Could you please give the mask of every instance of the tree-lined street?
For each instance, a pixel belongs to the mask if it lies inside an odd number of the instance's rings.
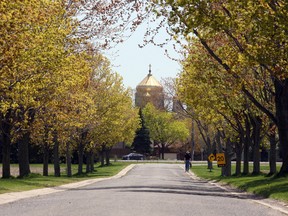
[[[99,182],[83,187],[76,188],[61,192],[21,200],[6,204],[0,205],[1,215],[5,216],[12,215],[30,216],[43,215],[103,215],[107,216],[114,215],[147,215],[151,216],[172,215],[177,215],[181,216],[188,215],[240,215],[260,216],[271,215],[276,216],[285,214],[270,207],[261,204],[262,200],[253,198],[253,196],[225,189],[218,186],[202,180],[198,180],[190,174],[185,173],[182,164],[138,164],[123,177]],[[277,207],[276,202],[272,206]]]
[[[243,0],[239,1],[217,0],[136,0],[110,0],[75,0],[0,0],[0,169],[0,215],[57,215],[153,215],[157,216],[182,215],[262,215],[288,215],[288,210],[277,202],[234,191],[194,177],[193,173],[184,173],[183,164],[172,164],[166,158],[181,161],[186,151],[186,169],[191,161],[208,160],[208,166],[200,171],[193,165],[194,172],[201,177],[227,183],[253,193],[288,202],[288,55],[287,0]],[[140,48],[151,44],[163,48],[167,57],[178,62],[181,69],[175,78],[165,78],[165,86],[153,78],[150,64],[148,76],[134,89],[124,87],[123,78],[111,68],[115,61],[109,59],[105,52],[124,42],[143,24],[147,25]],[[157,161],[161,158],[163,163],[137,164],[125,176],[109,178],[127,165],[110,163],[132,153],[141,154],[140,159]],[[165,47],[169,41],[173,43],[175,51],[183,57],[175,60]],[[80,184],[48,188],[82,180],[89,179],[89,184]],[[162,29],[170,36],[166,39],[159,36]],[[144,62],[145,56],[132,54]],[[213,167],[213,161],[217,160],[217,173]],[[33,190],[19,194],[9,192]],[[263,161],[268,166],[260,166]],[[128,54],[126,58],[133,62]],[[36,191],[32,189],[45,187]],[[32,167],[38,168],[35,173]]]

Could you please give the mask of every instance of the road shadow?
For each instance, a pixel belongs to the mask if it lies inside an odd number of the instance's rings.
[[[147,185],[122,186],[106,187],[86,187],[71,189],[72,190],[89,190],[93,191],[102,190],[107,190],[105,191],[112,190],[118,193],[157,193],[181,195],[200,196],[204,196],[223,197],[239,199],[255,199],[260,200],[264,198],[257,196],[252,194],[241,192],[234,190],[226,190],[219,187],[208,184],[202,185],[197,182],[193,182],[194,185],[186,186],[175,186]],[[107,193],[113,193],[111,191]]]

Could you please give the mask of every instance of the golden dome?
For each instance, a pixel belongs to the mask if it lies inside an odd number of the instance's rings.
[[[148,88],[152,88],[154,87],[163,89],[162,85],[152,76],[151,71],[151,65],[149,65],[149,74],[137,85],[136,89]]]

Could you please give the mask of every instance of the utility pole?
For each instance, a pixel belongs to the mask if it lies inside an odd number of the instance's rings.
[[[191,151],[191,160],[194,161],[194,156],[195,148],[194,150],[195,146],[195,133],[194,122],[192,118],[192,123],[191,127],[192,125],[191,132],[191,146],[192,144],[191,148],[192,146]]]

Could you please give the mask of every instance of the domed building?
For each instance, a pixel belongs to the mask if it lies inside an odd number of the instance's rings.
[[[151,65],[149,65],[149,72],[147,76],[138,84],[136,88],[135,99],[135,104],[137,107],[144,108],[148,102],[152,103],[157,109],[164,109],[164,101],[163,86],[152,76],[151,69]]]

